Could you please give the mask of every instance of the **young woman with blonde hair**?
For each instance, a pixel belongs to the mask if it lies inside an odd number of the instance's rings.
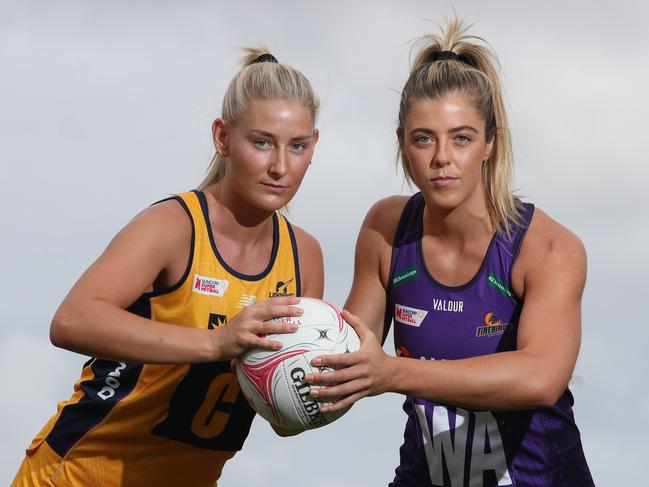
[[[404,409],[408,416],[400,460],[392,486],[526,486],[593,486],[574,419],[569,384],[580,345],[580,303],[586,275],[586,254],[579,238],[532,204],[520,201],[512,192],[512,162],[509,132],[493,50],[481,39],[467,35],[462,23],[453,19],[440,35],[425,36],[402,93],[397,134],[404,174],[420,191],[412,197],[396,196],[379,201],[370,209],[358,236],[353,286],[346,305],[348,318],[362,338],[360,352],[315,358],[315,365],[338,368],[334,372],[311,375],[308,381],[324,386],[311,392],[315,398],[340,398],[334,405],[323,407],[323,411],[348,407],[362,397],[391,392],[405,394]],[[386,356],[380,345],[393,319],[396,357]]]
[[[319,102],[307,79],[298,71],[277,61],[266,49],[249,49],[243,67],[228,86],[221,116],[212,123],[216,154],[206,180],[195,190],[161,201],[139,214],[120,232],[74,286],[57,311],[50,329],[53,344],[93,357],[85,365],[71,398],[59,404],[57,412],[31,443],[13,486],[73,485],[78,486],[215,486],[224,464],[242,447],[254,415],[241,393],[229,362],[251,347],[278,349],[281,343],[263,338],[266,333],[295,331],[291,326],[265,322],[272,317],[298,315],[297,296],[323,297],[323,258],[317,241],[304,230],[292,226],[279,212],[297,192],[311,160],[318,136],[315,123]]]

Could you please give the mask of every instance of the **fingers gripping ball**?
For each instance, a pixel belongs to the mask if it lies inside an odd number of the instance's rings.
[[[324,371],[328,369],[311,366],[311,360],[318,355],[343,353],[359,350],[360,341],[355,331],[342,317],[337,307],[325,301],[311,298],[301,298],[298,306],[305,311],[300,317],[281,317],[270,321],[284,323],[293,322],[299,324],[296,333],[282,334],[269,334],[266,338],[279,340],[284,344],[283,348],[277,351],[254,349],[247,352],[236,362],[236,372],[242,391],[254,409],[269,422],[288,430],[299,431],[321,427],[334,421],[344,414],[346,410],[323,414],[320,410],[320,405],[326,403],[317,401],[309,396],[310,386],[303,381],[308,373]]]

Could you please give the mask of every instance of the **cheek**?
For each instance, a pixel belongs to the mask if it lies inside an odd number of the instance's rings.
[[[430,168],[430,162],[434,155],[431,151],[421,150],[409,151],[405,152],[406,159],[406,163],[410,168],[412,172],[416,179],[419,174],[423,174],[427,172]]]
[[[300,173],[303,175],[307,170],[313,158],[314,152],[314,146],[308,149],[303,153],[293,155],[291,159],[292,165],[296,173]]]
[[[484,148],[476,148],[475,150],[467,151],[460,156],[462,157],[458,157],[458,163],[461,167],[465,174],[481,174],[484,152]]]
[[[254,173],[264,166],[264,154],[253,147],[248,147],[244,146],[237,149],[238,150],[231,151],[229,159],[230,169],[233,174],[242,174],[242,175]]]
[[[304,178],[308,169],[309,165],[310,157],[305,157],[301,156],[292,161],[291,168],[291,172],[294,179],[299,182]]]

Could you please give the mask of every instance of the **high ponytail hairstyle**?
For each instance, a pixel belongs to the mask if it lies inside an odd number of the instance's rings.
[[[419,100],[436,100],[451,94],[457,94],[466,97],[485,121],[487,141],[494,141],[491,154],[482,167],[482,178],[490,218],[496,231],[509,234],[509,224],[521,224],[520,202],[513,192],[513,161],[511,140],[498,72],[499,64],[492,47],[482,38],[465,34],[469,27],[456,17],[441,27],[439,35],[431,34],[418,38],[416,46],[418,50],[408,79],[402,92],[399,114],[399,136],[403,137],[405,120],[413,103]],[[408,183],[413,183],[413,175],[407,162],[401,155],[401,162]]]
[[[310,109],[315,124],[319,107],[319,101],[308,80],[301,72],[287,65],[278,62],[265,45],[257,47],[242,48],[245,54],[241,61],[242,67],[231,81],[227,89],[223,100],[221,116],[227,124],[234,124],[248,107],[253,100],[288,100],[297,102]],[[227,158],[216,152],[211,161],[205,178],[197,188],[202,189],[222,179],[225,174],[227,162]]]

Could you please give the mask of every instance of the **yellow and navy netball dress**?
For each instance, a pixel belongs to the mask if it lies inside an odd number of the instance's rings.
[[[189,365],[153,365],[90,359],[85,366],[71,398],[59,404],[56,413],[32,442],[14,485],[131,486],[213,486],[220,476],[224,463],[240,450],[249,431],[254,414],[242,394],[228,361]],[[276,296],[300,295],[300,280],[296,242],[291,226],[278,211],[273,216],[273,243],[271,259],[266,269],[258,275],[246,275],[236,272],[223,261],[215,245],[209,221],[205,196],[198,190],[174,197],[192,220],[193,234],[189,262],[184,275],[176,285],[164,291],[145,293],[128,310],[154,320],[188,327],[212,329],[223,325],[250,304]]]

